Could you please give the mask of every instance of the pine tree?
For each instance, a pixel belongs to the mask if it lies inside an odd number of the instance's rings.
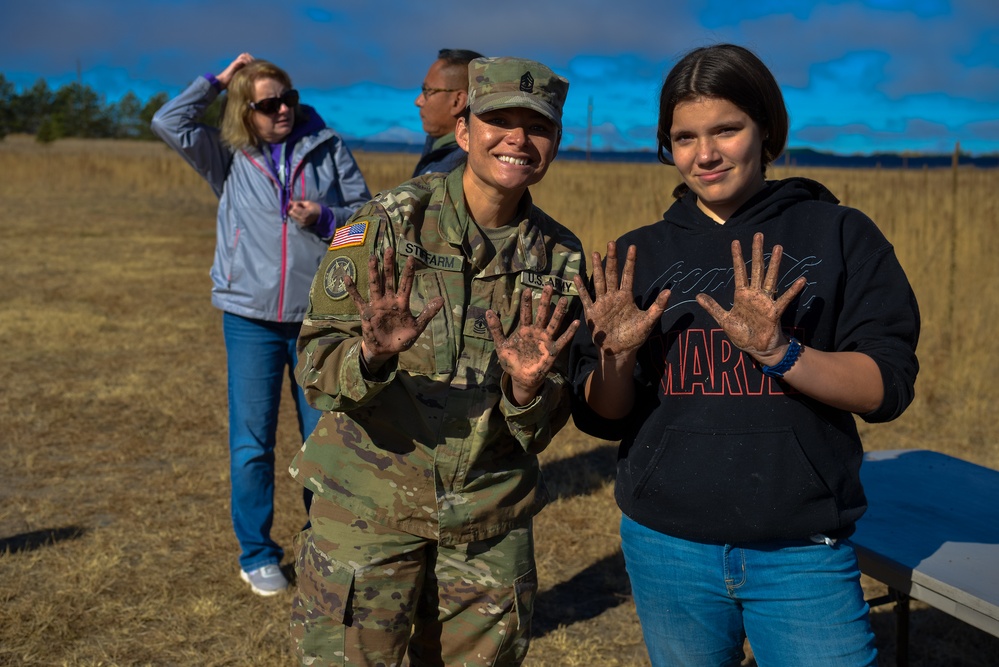
[[[16,98],[16,92],[13,83],[7,81],[4,75],[0,72],[0,141],[12,131],[14,118],[13,100]]]

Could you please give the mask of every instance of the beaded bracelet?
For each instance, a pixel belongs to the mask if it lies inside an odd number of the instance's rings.
[[[768,366],[766,365],[761,365],[760,369],[763,374],[771,377],[782,378],[787,371],[791,369],[801,354],[802,346],[798,340],[790,336],[788,348],[782,359],[776,364]]]

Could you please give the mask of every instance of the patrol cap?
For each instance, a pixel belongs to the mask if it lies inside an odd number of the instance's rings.
[[[471,112],[477,115],[497,109],[522,107],[537,111],[555,123],[558,127],[562,128],[562,108],[566,98],[569,84],[568,80],[558,75],[541,63],[525,59],[509,57],[484,57],[472,60],[469,64],[469,105]]]

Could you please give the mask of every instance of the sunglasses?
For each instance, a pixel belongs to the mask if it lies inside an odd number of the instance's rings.
[[[254,102],[249,102],[248,105],[252,110],[268,115],[272,115],[278,113],[282,105],[286,106],[290,109],[294,109],[299,102],[299,94],[297,90],[293,89],[289,89],[280,96],[267,98]]]

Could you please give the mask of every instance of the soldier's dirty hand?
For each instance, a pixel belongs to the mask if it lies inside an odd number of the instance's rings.
[[[415,272],[415,260],[411,255],[407,260],[397,289],[396,285],[394,252],[392,248],[386,248],[383,255],[382,271],[379,272],[377,255],[371,254],[368,263],[370,300],[365,301],[350,278],[345,277],[345,287],[356,305],[361,318],[362,332],[361,354],[368,371],[374,371],[392,357],[410,348],[423,332],[431,320],[443,307],[444,299],[439,296],[430,300],[417,317],[413,317],[409,305]]]
[[[603,355],[612,356],[626,355],[637,350],[645,341],[664,312],[671,290],[663,290],[645,312],[636,305],[633,293],[634,274],[637,252],[636,246],[629,246],[620,280],[618,276],[618,260],[616,254],[616,243],[610,241],[607,246],[606,266],[602,265],[599,253],[593,252],[593,278],[594,296],[592,300],[580,276],[576,276],[575,281],[587,324],[595,344]]]
[[[499,317],[492,309],[486,311],[486,322],[493,339],[501,368],[510,376],[514,402],[521,406],[533,400],[558,356],[572,338],[579,324],[578,320],[573,320],[559,337],[558,333],[568,307],[565,296],[559,299],[553,311],[551,305],[553,290],[551,286],[546,286],[542,291],[536,321],[532,313],[533,295],[530,289],[523,290],[521,297],[519,324],[508,338],[504,335]]]
[[[751,279],[747,277],[746,266],[739,240],[734,240],[731,245],[735,288],[732,310],[726,311],[710,296],[703,293],[697,295],[696,300],[721,326],[733,345],[752,356],[762,364],[776,363],[783,355],[787,340],[780,327],[781,316],[793,300],[800,294],[807,282],[804,277],[800,277],[782,294],[778,295],[779,268],[783,251],[782,246],[774,245],[769,264],[764,275],[763,233],[756,233],[753,238]]]

